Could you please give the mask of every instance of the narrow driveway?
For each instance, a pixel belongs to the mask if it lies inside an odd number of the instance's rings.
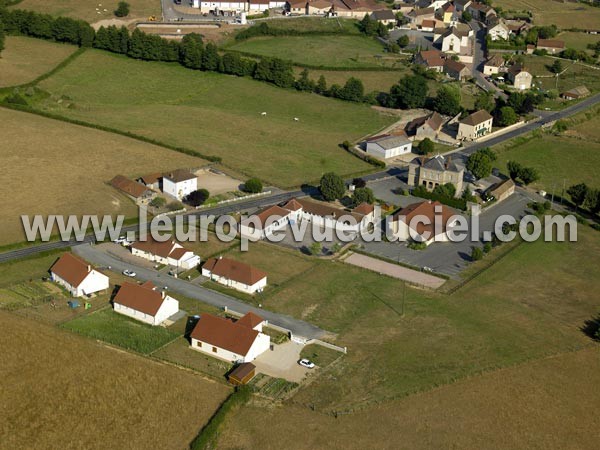
[[[84,244],[73,247],[73,252],[85,260],[90,262],[99,267],[111,267],[112,271],[120,272],[126,269],[134,270],[137,274],[136,279],[143,281],[151,281],[156,285],[182,294],[190,298],[195,299],[219,308],[227,308],[239,313],[244,314],[251,311],[259,315],[273,324],[290,330],[293,334],[312,339],[319,339],[326,335],[325,331],[313,325],[286,315],[276,313],[252,306],[227,295],[216,292],[186,281],[163,275],[151,269],[125,262],[105,252],[93,245]]]

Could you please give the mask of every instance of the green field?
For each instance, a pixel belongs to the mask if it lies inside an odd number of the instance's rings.
[[[390,71],[345,71],[309,70],[309,78],[316,82],[322,74],[325,77],[328,87],[333,84],[337,84],[343,86],[349,78],[353,77],[362,80],[366,93],[375,91],[380,92],[386,92],[404,76],[411,73],[410,69],[407,65],[404,70],[400,68],[398,70]],[[300,67],[296,67],[295,72],[297,76],[304,70]]]
[[[589,186],[600,187],[597,174],[597,169],[600,165],[600,143],[550,135],[545,135],[531,139],[524,143],[505,148],[498,152],[498,161],[494,164],[506,174],[506,161],[515,160],[526,166],[534,167],[539,171],[541,179],[532,186],[542,188],[548,192],[554,192],[559,195],[564,185],[568,186],[582,182],[586,182]]]
[[[8,36],[5,43],[5,47],[0,58],[0,87],[14,86],[28,83],[52,69],[76,50],[76,47],[69,45],[54,43],[42,40],[18,36]]]
[[[600,8],[595,8],[588,5],[577,2],[544,0],[496,0],[493,6],[501,6],[504,10],[525,11],[530,11],[533,15],[533,21],[534,25],[550,25],[554,24],[563,29],[577,28],[582,29],[598,29],[600,22]]]
[[[268,22],[269,28],[293,30],[301,32],[329,32],[333,33],[338,32],[342,32],[345,34],[354,34],[359,35],[361,34],[358,28],[358,21],[351,19],[335,18],[335,19],[319,17],[295,17],[290,20],[273,20]]]
[[[528,55],[524,57],[524,65],[534,76],[534,83],[544,89],[551,90],[558,90],[559,93],[572,88],[583,85],[587,86],[590,91],[595,92],[600,91],[600,78],[597,70],[585,66],[581,64],[566,60],[561,60],[562,66],[566,71],[557,78],[549,69],[555,60],[554,58],[542,56]]]
[[[591,53],[594,53],[590,50],[588,50],[588,44],[595,44],[600,41],[600,35],[595,35],[586,33],[578,32],[561,32],[557,37],[557,39],[564,40],[566,48],[573,48],[577,50],[587,50]]]
[[[111,307],[77,318],[63,325],[66,329],[91,338],[101,340],[139,353],[148,354],[177,338],[178,334],[161,326],[154,327],[114,312]]]
[[[356,140],[391,123],[393,118],[381,115],[366,105],[360,105],[282,89],[260,82],[213,73],[205,73],[188,70],[177,65],[136,61],[98,51],[88,51],[67,67],[43,82],[40,87],[53,95],[38,103],[37,107],[69,117],[109,126],[200,151],[204,154],[222,156],[224,164],[242,173],[254,175],[280,186],[292,186],[319,179],[324,172],[333,171],[348,175],[373,168],[338,147],[345,140]],[[70,97],[70,108],[58,102],[62,95]]]
[[[406,65],[406,61],[399,57],[391,56],[383,51],[384,47],[381,43],[370,37],[342,35],[338,36],[324,35],[315,35],[313,36],[294,36],[258,37],[236,43],[228,48],[238,51],[256,55],[276,57],[292,61],[296,64],[321,67],[363,68],[368,67],[401,67]]]

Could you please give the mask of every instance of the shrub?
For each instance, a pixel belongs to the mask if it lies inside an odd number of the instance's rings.
[[[433,152],[435,148],[433,141],[427,137],[421,141],[418,145],[419,154],[425,155],[428,154],[433,153]]]
[[[249,178],[244,184],[243,188],[244,192],[253,193],[259,193],[263,191],[263,185],[261,181],[259,179],[255,178]]]
[[[196,207],[204,204],[210,195],[208,190],[204,189],[199,189],[188,194],[184,199],[184,202],[192,206]]]
[[[21,96],[18,92],[16,92],[11,95],[5,98],[5,102],[9,104],[25,106],[29,105],[25,98]]]
[[[151,206],[155,208],[161,208],[165,206],[166,202],[165,198],[156,196],[154,199],[151,200],[150,205]]]
[[[319,187],[320,191],[323,196],[327,201],[331,201],[342,198],[346,191],[344,182],[342,178],[338,175],[332,172],[328,172],[322,176]]]
[[[472,249],[471,256],[471,260],[473,261],[477,261],[482,259],[484,255],[483,250],[479,247],[473,247]]]
[[[427,248],[427,247],[426,243],[422,242],[411,241],[408,245],[408,249],[409,248],[413,250],[423,250]]]
[[[130,6],[127,2],[121,1],[120,3],[119,1],[117,8],[114,12],[115,16],[120,17],[125,17],[129,14],[130,10]]]
[[[483,247],[483,253],[485,254],[489,253],[492,249],[492,243],[490,242],[486,242]]]
[[[355,206],[360,205],[358,204],[364,203],[373,204],[375,200],[373,191],[369,188],[365,187],[355,189],[353,197],[353,202]]]
[[[184,206],[181,202],[177,201],[173,201],[173,202],[168,203],[166,207],[169,211],[178,211],[184,208]]]

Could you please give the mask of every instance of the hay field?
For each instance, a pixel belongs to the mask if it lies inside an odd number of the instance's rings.
[[[133,218],[137,213],[137,208],[132,201],[107,184],[116,175],[137,176],[149,172],[172,170],[181,167],[196,167],[205,164],[204,160],[116,135],[48,119],[34,115],[0,108],[0,121],[3,125],[0,159],[2,166],[11,168],[0,172],[0,182],[3,186],[3,212],[0,216],[0,245],[23,241],[25,237],[22,229],[20,214],[122,214]]]
[[[80,19],[93,23],[100,20],[111,19],[117,19],[114,12],[120,0],[46,0],[42,1],[36,0],[24,0],[13,7],[19,9],[30,10],[55,16],[65,16],[73,18]],[[161,12],[161,7],[160,0],[128,0],[130,7],[130,14],[123,19],[128,20],[133,18],[146,19],[151,15],[155,15],[159,16]]]
[[[71,54],[77,50],[77,47],[69,45],[50,42],[42,40],[18,36],[7,36],[5,44],[5,48],[2,52],[0,59],[0,88],[24,84],[32,81],[51,70]]]
[[[597,387],[600,382],[600,352],[597,346],[590,348],[475,377],[436,389],[349,415],[343,415],[336,418],[315,413],[306,408],[291,405],[262,407],[255,404],[241,409],[229,416],[219,442],[219,448],[229,450],[262,448],[267,449],[287,448],[292,449],[318,448],[339,449],[408,449],[413,450],[451,448],[470,449],[501,448],[506,450],[535,449],[596,448],[600,419],[596,413],[600,397]],[[261,421],[254,420],[260,415]]]
[[[363,83],[366,94],[373,91],[382,92],[386,92],[404,76],[411,73],[409,66],[407,65],[403,68],[399,68],[393,71],[336,71],[314,70],[309,70],[309,78],[316,82],[322,74],[325,77],[328,87],[333,84],[337,84],[343,86],[350,77],[360,79]],[[304,69],[297,67],[294,69],[297,77]]]
[[[563,29],[575,28],[584,29],[598,29],[600,26],[600,8],[595,8],[581,3],[569,1],[565,2],[553,0],[495,0],[494,5],[501,6],[504,10],[529,11],[533,12],[533,21],[535,25],[549,25],[554,24]]]
[[[268,183],[288,187],[319,179],[324,172],[333,171],[347,175],[373,168],[338,146],[345,140],[354,140],[374,132],[393,122],[393,118],[384,116],[365,105],[360,105],[279,88],[250,79],[190,70],[171,64],[137,61],[91,49],[58,73],[40,83],[40,87],[55,95],[35,106],[66,116],[106,125],[200,151],[204,154],[221,156],[225,164],[244,174],[258,176]],[[55,101],[62,95],[68,95],[76,105],[69,109]]]
[[[3,338],[0,342],[3,360],[0,370],[1,389],[0,394],[0,432],[3,448],[72,449],[95,449],[118,448],[141,449],[185,449],[230,391],[221,384],[209,381],[190,372],[184,371],[123,352],[111,349],[87,339],[70,334],[38,322],[0,312],[0,325],[3,330]]]

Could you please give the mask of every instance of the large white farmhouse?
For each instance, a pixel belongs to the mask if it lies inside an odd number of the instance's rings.
[[[197,176],[189,171],[184,169],[180,169],[164,175],[163,178],[163,192],[180,200],[192,192],[196,191],[198,189],[197,180]]]
[[[64,253],[54,264],[50,269],[51,279],[62,286],[69,291],[72,296],[77,297],[92,294],[96,292],[105,290],[109,288],[109,278],[105,275],[93,269],[87,263],[71,253]]]
[[[207,314],[202,315],[195,326],[190,336],[192,349],[202,352],[217,358],[231,362],[242,363],[250,362],[270,348],[270,337],[261,331],[265,320],[253,313],[249,312],[239,320],[235,321]]]
[[[149,281],[141,285],[125,282],[121,286],[113,301],[114,305],[114,311],[151,325],[159,325],[167,319],[175,314],[179,311],[179,302],[165,293],[158,291],[153,283]]]
[[[178,243],[174,241],[159,242],[152,239],[144,241],[138,241],[132,244],[131,249],[132,254],[150,261],[168,265],[187,270],[195,267],[199,265],[201,261],[199,256],[195,254]]]
[[[245,293],[252,294],[262,291],[267,285],[267,274],[264,272],[251,266],[232,259],[219,257],[208,259],[204,264],[202,268],[202,275],[218,283]]]

